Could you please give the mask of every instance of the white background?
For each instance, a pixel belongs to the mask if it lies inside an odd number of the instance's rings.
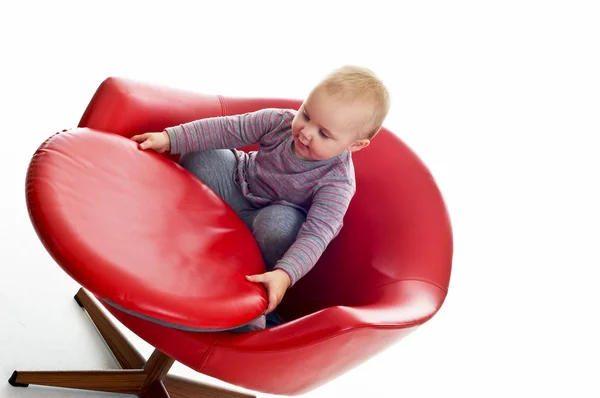
[[[397,4],[371,1],[337,3],[324,1],[168,2],[2,2],[0,9],[0,170],[1,174],[0,255],[0,397],[99,397],[107,395],[40,388],[15,389],[4,382],[15,369],[103,369],[116,365],[71,297],[78,287],[48,256],[31,227],[24,202],[24,177],[31,155],[43,140],[59,129],[74,127],[98,85],[108,76],[121,76],[202,92],[229,95],[303,97],[314,82],[331,69],[346,63],[364,64],[378,73],[391,90],[394,104],[385,125],[407,142],[429,166],[447,201],[454,229],[455,253],[449,296],[437,316],[399,344],[307,396],[438,397],[444,395],[467,397],[545,396],[600,397],[598,377],[600,368],[598,269],[600,265],[599,225],[600,41],[600,12],[595,1],[422,1]],[[205,380],[210,379],[177,365],[172,372]],[[138,339],[135,343],[146,356],[152,349]]]

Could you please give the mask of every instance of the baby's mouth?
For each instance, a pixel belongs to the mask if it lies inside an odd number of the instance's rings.
[[[309,148],[298,139],[295,141],[297,141],[297,145],[301,148],[304,149],[306,149]]]

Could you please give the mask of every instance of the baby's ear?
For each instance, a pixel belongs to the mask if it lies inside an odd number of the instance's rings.
[[[370,143],[370,140],[368,139],[362,139],[354,141],[348,149],[352,152],[356,152],[367,147]]]

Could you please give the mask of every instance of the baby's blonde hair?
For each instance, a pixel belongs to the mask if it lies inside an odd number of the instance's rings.
[[[390,105],[390,96],[387,89],[377,75],[371,70],[365,67],[353,65],[346,65],[332,71],[317,85],[313,91],[320,87],[324,88],[328,94],[342,99],[352,101],[357,100],[366,101],[372,105],[373,109],[366,126],[365,138],[372,139],[380,130],[389,111]]]

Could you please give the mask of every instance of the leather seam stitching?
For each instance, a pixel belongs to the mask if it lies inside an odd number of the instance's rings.
[[[221,107],[222,116],[225,116],[226,114],[227,109],[226,104],[224,98],[220,95],[216,96],[218,97]]]
[[[197,367],[198,370],[202,369],[206,362],[207,362],[208,358],[213,351],[217,343],[216,339],[212,344],[206,351],[204,355],[199,363]]]
[[[438,288],[447,294],[448,292],[447,288],[446,288],[435,282],[426,278],[418,277],[408,277],[410,278],[405,278],[393,281],[390,282],[383,285],[379,286],[379,288],[382,288],[391,284],[398,283],[396,282],[408,281],[413,280],[422,282],[427,283]]]

